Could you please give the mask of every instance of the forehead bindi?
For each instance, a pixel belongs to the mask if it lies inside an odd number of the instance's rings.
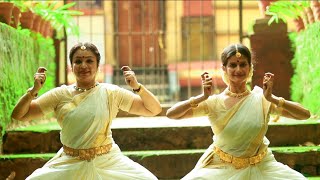
[[[74,55],[73,57],[76,58],[95,58],[95,55],[90,51],[88,51],[84,50],[86,51],[80,50],[82,51],[77,51]]]
[[[242,57],[238,58],[236,56],[232,56],[228,61],[228,63],[248,63],[247,58]]]

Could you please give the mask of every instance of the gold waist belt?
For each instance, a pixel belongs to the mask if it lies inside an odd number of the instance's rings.
[[[247,167],[251,165],[254,165],[260,162],[265,157],[267,153],[267,149],[264,150],[264,151],[257,155],[252,157],[246,158],[242,158],[236,157],[224,152],[219,148],[218,147],[214,147],[214,151],[219,157],[223,162],[231,163],[236,169],[239,169]]]
[[[93,159],[97,156],[104,155],[102,154],[107,154],[110,150],[112,146],[112,144],[108,144],[108,145],[101,146],[87,149],[75,149],[68,147],[64,145],[63,146],[64,151],[67,155],[75,157],[77,157],[82,160],[86,160],[89,161]]]

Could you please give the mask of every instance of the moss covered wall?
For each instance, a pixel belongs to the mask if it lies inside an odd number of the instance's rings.
[[[319,61],[320,55],[320,21],[316,21],[318,22],[308,25],[305,30],[298,33],[291,33],[290,38],[292,42],[295,53],[292,62],[294,69],[294,74],[291,80],[292,81],[291,90],[291,95],[293,100],[300,102],[312,112],[318,119],[320,116],[320,103],[319,99],[320,95],[320,65]]]
[[[0,22],[0,70],[1,74],[0,81],[0,126],[2,130],[2,134],[10,126],[15,126],[24,125],[20,122],[11,120],[10,115],[15,104],[18,100],[27,90],[29,88],[33,86],[33,76],[39,66],[45,66],[48,70],[46,83],[43,89],[39,92],[40,94],[55,86],[55,51],[52,38],[43,38],[40,34],[36,34],[27,30],[15,29]]]

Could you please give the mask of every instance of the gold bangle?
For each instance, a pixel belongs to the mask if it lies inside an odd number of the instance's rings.
[[[282,108],[285,102],[285,99],[282,97],[280,97],[279,100],[277,107],[280,108]]]
[[[191,108],[195,108],[199,106],[197,105],[199,104],[195,103],[195,99],[196,98],[192,97],[189,99],[189,103],[191,107]]]

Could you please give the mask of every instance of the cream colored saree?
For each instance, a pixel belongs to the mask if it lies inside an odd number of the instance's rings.
[[[114,142],[112,136],[110,127],[112,119],[116,116],[118,109],[129,111],[133,100],[131,92],[125,90],[113,85],[101,84],[100,85],[86,92],[73,96],[70,92],[70,86],[63,86],[48,92],[41,97],[37,101],[44,113],[54,111],[61,127],[61,141],[64,146],[76,149],[88,149],[107,145],[111,144],[109,152],[95,157],[89,160],[82,160],[77,157],[70,156],[65,153],[62,147],[56,156],[46,163],[42,168],[38,169],[26,179],[82,179],[87,180],[106,179],[115,180],[140,179],[147,180],[158,179],[146,169],[137,163],[134,162],[122,154],[119,148]]]
[[[194,115],[198,116],[206,114],[209,118],[214,135],[213,139],[213,143],[199,160],[195,168],[186,176],[182,179],[197,179],[242,180],[278,179],[305,179],[302,175],[286,166],[276,161],[270,149],[268,149],[269,141],[265,136],[267,129],[271,104],[264,99],[263,93],[261,88],[255,87],[251,94],[239,102],[230,109],[226,109],[223,101],[219,95],[212,96],[205,102],[200,104],[198,108],[194,109]]]

